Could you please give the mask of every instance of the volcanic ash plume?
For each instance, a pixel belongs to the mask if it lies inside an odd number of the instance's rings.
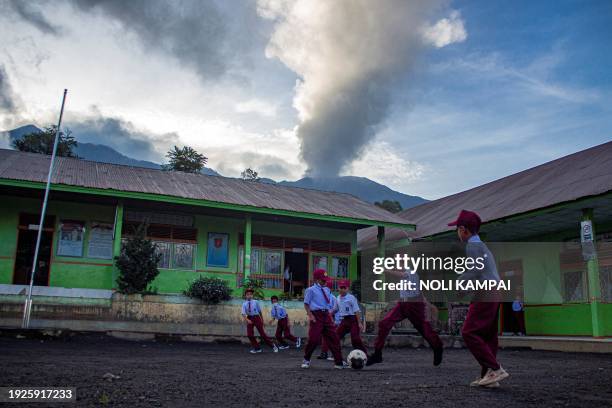
[[[274,21],[275,26],[266,50],[267,58],[277,58],[300,77],[295,88],[294,106],[298,110],[300,122],[297,132],[301,143],[301,156],[308,166],[308,176],[334,176],[359,155],[364,147],[373,137],[388,113],[395,84],[410,73],[411,64],[421,48],[428,44],[439,46],[440,42],[435,36],[437,31],[448,36],[448,30],[432,30],[428,27],[427,20],[441,5],[439,1],[372,0],[345,0],[323,1],[295,0],[259,0],[258,11],[261,16]],[[464,36],[457,41],[465,39],[462,22],[455,16],[445,24],[453,24]]]

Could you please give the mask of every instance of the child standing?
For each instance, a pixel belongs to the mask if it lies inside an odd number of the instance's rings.
[[[248,288],[245,292],[246,301],[243,303],[241,312],[243,319],[247,325],[247,335],[253,348],[249,352],[253,354],[262,352],[262,350],[259,343],[255,337],[254,328],[257,328],[261,338],[267,345],[271,347],[274,352],[278,352],[278,347],[274,343],[267,335],[264,328],[261,307],[258,301],[253,299],[253,289]]]
[[[352,346],[355,349],[361,349],[367,356],[367,349],[361,338],[360,332],[365,331],[360,316],[360,311],[358,301],[349,291],[350,284],[348,280],[344,279],[339,281],[338,286],[340,294],[338,295],[335,309],[341,320],[336,332],[341,342],[347,333],[350,333]]]
[[[470,386],[477,386],[498,387],[500,381],[510,376],[501,366],[496,358],[498,346],[497,331],[498,327],[499,297],[496,293],[476,293],[469,307],[467,316],[462,328],[462,333],[466,346],[481,366],[481,373],[479,378],[472,382]],[[447,225],[456,226],[459,238],[462,242],[466,242],[466,257],[474,259],[480,258],[484,260],[484,268],[480,269],[474,268],[469,269],[460,276],[459,280],[500,280],[493,255],[478,235],[481,224],[481,218],[475,213],[470,211],[462,210],[456,220]]]
[[[290,347],[285,343],[284,338],[294,343],[295,343],[296,348],[300,348],[301,344],[301,338],[297,338],[291,334],[289,320],[287,313],[284,307],[278,303],[278,297],[274,295],[271,299],[272,306],[271,311],[271,316],[270,325],[276,320],[278,321],[275,336],[277,340],[279,349],[286,349]]]
[[[312,354],[316,348],[321,342],[321,337],[325,338],[334,358],[334,368],[340,369],[345,368],[341,352],[340,344],[330,313],[332,306],[331,300],[332,296],[330,289],[326,285],[326,275],[325,271],[321,269],[317,269],[313,273],[314,284],[306,290],[304,300],[304,307],[309,319],[309,325],[308,342],[305,348],[304,360],[301,367],[305,369],[309,368]]]
[[[372,365],[382,362],[382,351],[387,337],[395,324],[405,319],[409,320],[413,326],[429,344],[434,353],[434,358],[433,365],[437,366],[442,363],[443,349],[443,344],[437,333],[433,330],[425,315],[426,305],[419,288],[419,278],[417,274],[413,273],[409,270],[403,271],[389,271],[389,273],[413,284],[414,290],[404,290],[400,291],[400,298],[393,309],[387,313],[383,319],[379,322],[379,328],[375,343],[375,351],[368,359],[366,365]]]

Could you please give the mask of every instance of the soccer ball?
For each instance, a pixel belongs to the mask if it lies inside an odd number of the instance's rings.
[[[350,367],[354,369],[358,370],[362,369],[365,365],[367,360],[367,356],[362,350],[356,349],[350,352],[347,358],[347,362]]]

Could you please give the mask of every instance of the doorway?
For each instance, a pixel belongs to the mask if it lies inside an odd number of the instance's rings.
[[[26,229],[20,228],[18,231],[18,238],[13,278],[13,284],[24,285],[29,285],[31,277],[32,267],[38,231],[38,225],[33,228]],[[53,231],[48,231],[46,228],[42,233],[38,259],[38,266],[34,281],[34,285],[39,286],[48,286],[49,282],[49,277]]]
[[[306,253],[292,252],[286,251],[284,255],[285,261],[285,278],[284,291],[291,293],[291,295],[296,297],[303,296],[304,291],[308,284],[308,254]]]
[[[501,302],[500,318],[501,322],[500,327],[501,334],[525,334],[524,310],[517,311],[513,310],[513,301]],[[516,301],[524,302],[523,287],[523,271],[522,260],[513,260],[500,263],[499,268],[500,278],[506,280],[510,280],[510,284],[516,295]]]

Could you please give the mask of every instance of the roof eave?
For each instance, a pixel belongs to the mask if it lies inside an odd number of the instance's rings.
[[[216,208],[255,213],[279,215],[298,218],[345,223],[358,225],[392,227],[408,230],[415,230],[417,225],[406,223],[402,223],[380,220],[374,220],[340,216],[311,213],[271,208],[220,202],[207,200],[148,193],[95,188],[62,184],[52,184],[50,189],[58,191],[107,196],[119,198],[126,198],[152,201],[176,203],[203,207]],[[45,183],[34,181],[7,179],[0,179],[0,185],[37,189],[45,189]]]

